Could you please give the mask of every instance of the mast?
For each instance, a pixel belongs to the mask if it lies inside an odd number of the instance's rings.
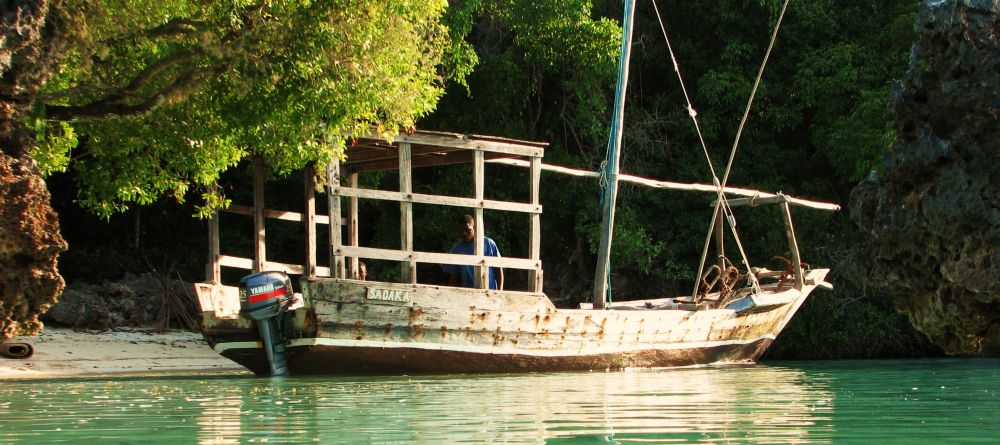
[[[624,108],[624,101],[627,83],[633,23],[634,0],[625,0],[624,5],[623,31],[620,61],[612,122],[611,126],[606,163],[604,168],[607,179],[607,185],[602,196],[602,230],[595,276],[593,300],[595,309],[605,308],[605,303],[609,298],[610,288],[609,284],[610,274],[610,251],[613,235],[615,207],[622,136],[622,128]]]

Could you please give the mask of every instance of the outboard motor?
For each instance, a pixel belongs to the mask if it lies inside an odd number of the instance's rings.
[[[292,303],[294,294],[290,278],[282,272],[259,272],[242,278],[239,285],[240,302],[241,306],[240,315],[256,322],[259,330],[269,364],[272,376],[284,376],[288,375],[285,344],[282,326],[285,312]]]

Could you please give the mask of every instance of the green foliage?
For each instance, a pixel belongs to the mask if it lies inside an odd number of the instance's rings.
[[[44,176],[48,176],[54,173],[66,171],[70,162],[72,150],[78,143],[78,138],[72,126],[65,122],[60,122],[55,125],[48,125],[41,117],[32,117],[29,127],[34,130],[37,143],[28,154],[35,160]]]
[[[48,131],[37,130],[43,142],[38,154],[44,171],[65,170],[71,144],[52,136],[79,134],[81,144],[67,164],[75,173],[80,204],[105,217],[135,204],[146,205],[163,196],[183,202],[189,190],[207,196],[197,213],[202,215],[226,201],[209,187],[221,173],[251,154],[265,156],[276,174],[286,174],[312,161],[321,165],[342,156],[344,135],[375,130],[388,136],[413,125],[415,118],[428,114],[437,103],[449,78],[461,84],[475,63],[475,55],[461,38],[469,23],[456,16],[457,30],[447,28],[445,0],[370,2],[230,1],[210,2],[176,0],[144,5],[112,0],[66,0],[60,14],[69,45],[60,70],[45,90]]]

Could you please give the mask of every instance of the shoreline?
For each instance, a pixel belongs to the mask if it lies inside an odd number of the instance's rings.
[[[0,357],[0,380],[13,379],[33,379],[67,377],[94,377],[123,375],[205,373],[243,372],[250,375],[243,367],[223,357],[210,348],[199,333],[173,330],[161,333],[149,328],[125,328],[102,332],[76,331],[72,329],[46,327],[40,335],[10,338],[10,342],[29,343],[35,351],[31,357],[18,359]]]

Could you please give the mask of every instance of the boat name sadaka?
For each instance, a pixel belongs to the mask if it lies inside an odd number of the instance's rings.
[[[374,288],[368,288],[366,298],[370,300],[375,300],[408,303],[412,301],[411,291]]]

